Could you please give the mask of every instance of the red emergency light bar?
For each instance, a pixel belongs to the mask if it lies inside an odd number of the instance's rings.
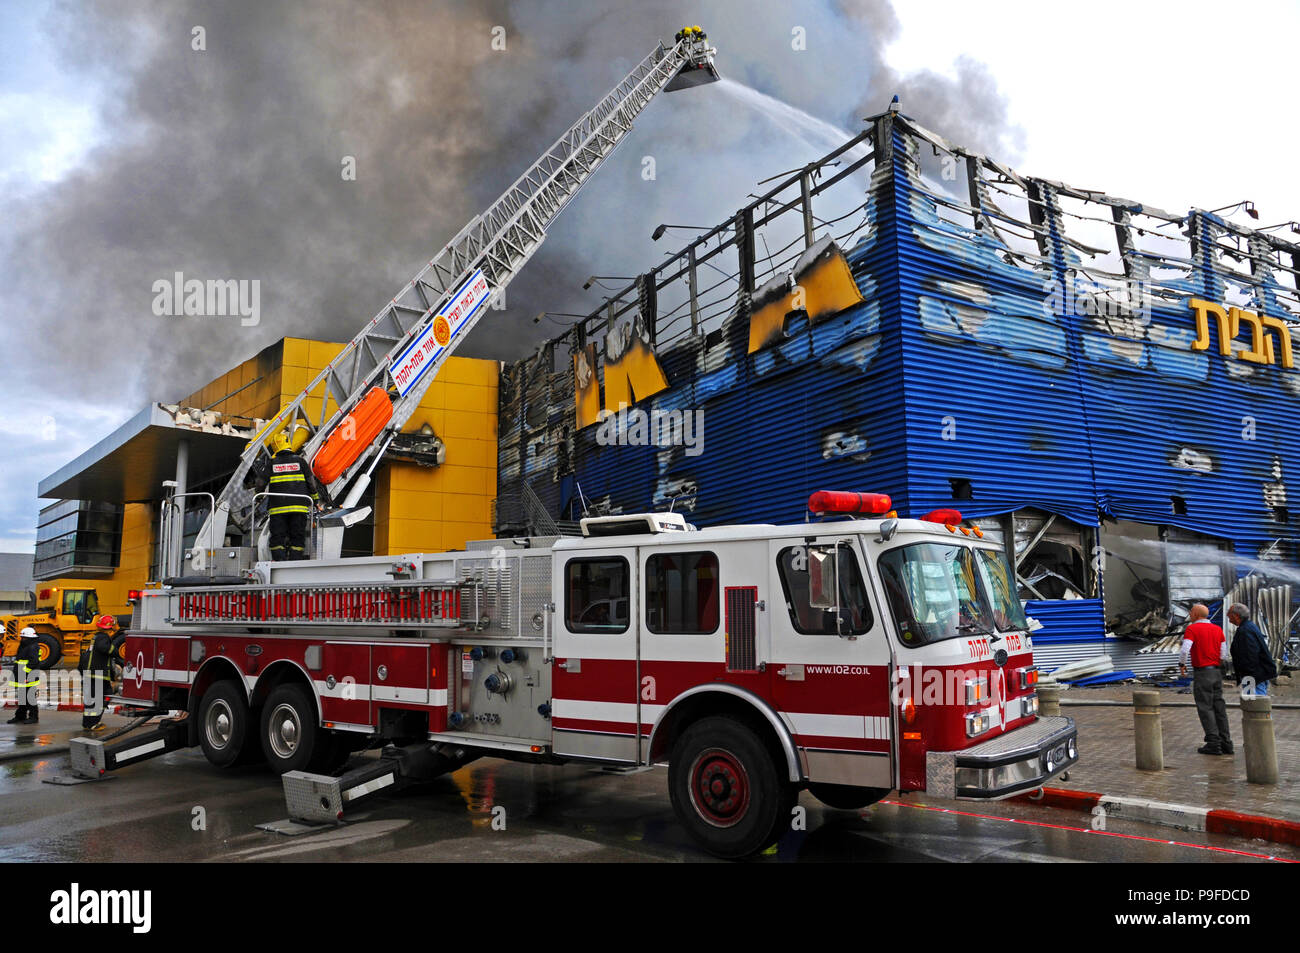
[[[892,510],[892,501],[890,495],[884,494],[831,491],[817,491],[810,496],[807,507],[811,513],[856,513],[874,515],[882,515]]]
[[[921,517],[922,520],[941,524],[951,525],[954,526],[961,523],[962,519],[961,513],[955,509],[948,508],[946,509],[937,509],[930,512]]]

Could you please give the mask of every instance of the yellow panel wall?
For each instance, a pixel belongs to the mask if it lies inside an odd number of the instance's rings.
[[[384,465],[377,474],[375,494],[376,520],[375,553],[380,554],[463,549],[467,541],[492,537],[491,510],[496,494],[498,366],[497,362],[453,357],[444,364],[403,431],[416,432],[426,423],[443,439],[447,449],[445,464],[432,469],[397,461]]]
[[[491,507],[496,494],[498,365],[495,361],[450,357],[439,371],[404,430],[414,433],[427,423],[448,447],[445,465],[433,469],[396,461],[380,466],[375,479],[375,553],[383,554],[463,548],[467,540],[491,537]],[[211,409],[242,417],[270,419],[300,394],[342,349],[341,344],[286,337],[205,386],[182,402],[190,406],[208,406],[241,386],[245,388]],[[304,408],[314,421],[320,419],[320,396],[304,400]],[[331,401],[326,411],[331,415],[336,409]],[[146,553],[143,572],[147,574],[148,560]]]

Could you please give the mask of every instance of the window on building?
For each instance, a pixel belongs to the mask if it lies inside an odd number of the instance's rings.
[[[116,568],[120,562],[123,509],[122,505],[65,499],[42,509],[38,517],[34,578],[47,579],[80,572],[104,574]]]
[[[565,614],[568,631],[579,633],[621,633],[629,628],[630,574],[628,561],[621,557],[598,557],[571,560],[566,564]]]
[[[819,635],[859,635],[868,631],[874,622],[871,609],[857,561],[848,545],[841,544],[835,547],[837,554],[835,564],[838,583],[838,620],[836,612],[815,607],[810,604],[809,563],[807,546],[795,546],[782,549],[777,555],[777,567],[792,625],[800,634]]]
[[[646,622],[648,631],[659,634],[704,634],[716,632],[719,624],[719,566],[717,556],[710,552],[654,554],[647,559],[645,575],[646,603]]]

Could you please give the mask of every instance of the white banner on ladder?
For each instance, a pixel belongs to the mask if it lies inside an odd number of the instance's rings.
[[[437,313],[433,320],[392,363],[392,375],[400,395],[405,396],[422,376],[449,347],[454,337],[490,298],[490,287],[480,268],[455,292],[444,309]]]

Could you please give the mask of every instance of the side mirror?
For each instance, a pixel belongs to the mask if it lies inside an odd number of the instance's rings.
[[[836,609],[838,592],[836,576],[835,550],[809,549],[809,603],[811,607],[828,610]]]
[[[877,542],[888,542],[896,534],[898,527],[898,520],[895,516],[883,521],[880,525],[880,535]]]

